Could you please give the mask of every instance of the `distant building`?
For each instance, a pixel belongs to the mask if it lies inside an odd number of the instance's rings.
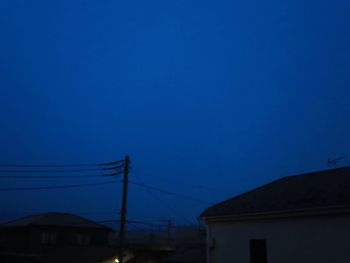
[[[296,263],[309,263],[350,262],[350,167],[342,168],[292,176],[285,177],[207,208],[200,216],[207,223],[207,263]]]
[[[109,245],[109,237],[114,231],[110,228],[79,216],[65,213],[47,213],[36,215],[28,216],[0,225],[0,230],[1,262],[54,262],[53,259],[49,261],[46,258],[50,258],[50,254],[55,254],[58,250],[63,251],[64,248],[75,248],[74,251],[91,250],[93,248],[99,248],[100,250]],[[63,258],[64,254],[60,253],[56,256]],[[60,262],[69,262],[64,260]]]
[[[0,263],[15,263],[19,262],[34,263],[75,263],[79,262],[86,263],[114,263],[118,260],[120,248],[118,243],[113,242],[113,245],[109,242],[111,234],[115,237],[114,231],[110,228],[79,216],[65,213],[47,213],[36,215],[28,216],[0,225]],[[166,231],[162,233],[152,233],[154,238],[150,238],[150,233],[146,232],[135,235],[128,233],[128,237],[123,249],[124,253],[124,262],[129,263],[156,263],[167,262],[163,260],[171,255],[175,255],[180,250],[181,254],[191,255],[191,260],[197,255],[191,251],[198,250],[197,246],[192,246],[199,242],[204,243],[205,238],[201,229],[193,228],[177,228],[173,231]],[[171,261],[171,263],[183,263],[178,260],[184,257],[176,257],[177,262]],[[191,261],[194,263],[203,263],[203,261]],[[182,244],[180,249],[174,244]],[[188,255],[184,259],[189,259]],[[190,261],[182,261],[186,263]]]
[[[170,228],[155,231],[153,230],[131,231],[128,233],[127,240],[129,244],[133,244],[140,245],[145,244],[149,245],[153,247],[162,248],[172,250],[177,247],[180,246],[196,244],[205,244],[205,230],[203,227],[189,226],[173,226],[169,229]]]
[[[143,231],[131,233],[128,234],[128,242],[131,250],[136,256],[126,263],[137,263],[141,262],[154,263],[205,263],[206,260],[205,255],[205,229],[201,227],[185,226],[173,226],[169,228],[157,231]],[[139,249],[134,249],[143,246],[148,247],[148,250],[143,251]]]
[[[167,257],[163,258],[162,262],[165,263],[205,263],[206,259],[205,254],[206,256],[205,248],[205,244],[198,243],[200,244],[194,244],[190,245],[188,244],[182,247],[178,248],[175,252],[171,254]]]

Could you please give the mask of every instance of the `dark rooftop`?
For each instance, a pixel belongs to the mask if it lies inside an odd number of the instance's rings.
[[[1,223],[1,227],[20,227],[32,225],[58,226],[71,227],[97,228],[108,228],[108,227],[85,218],[76,215],[65,213],[49,212],[49,213],[33,215],[28,216],[24,217],[2,224]]]
[[[304,209],[327,208],[333,208],[350,206],[350,167],[346,167],[336,169],[320,171],[292,176],[287,176],[237,196],[209,207],[201,215],[202,218],[207,218],[221,216],[242,216],[250,214],[291,211]]]

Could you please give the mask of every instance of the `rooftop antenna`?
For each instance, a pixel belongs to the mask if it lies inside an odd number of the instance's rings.
[[[333,159],[328,158],[327,162],[328,166],[328,167],[333,166],[335,168],[337,167],[337,163],[342,160],[345,159],[346,156],[344,155],[341,156]]]

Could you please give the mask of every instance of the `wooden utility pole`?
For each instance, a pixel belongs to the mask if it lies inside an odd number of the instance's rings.
[[[122,203],[121,216],[120,225],[119,238],[120,244],[119,259],[119,263],[123,263],[123,257],[125,238],[125,226],[126,222],[127,202],[128,181],[129,168],[130,162],[129,156],[125,156],[124,162],[123,179],[123,188]]]
[[[170,220],[166,220],[167,222],[167,236],[169,242],[171,239],[172,224],[172,220],[168,219]]]
[[[167,238],[169,242],[171,238],[172,225],[173,227],[172,222],[172,220],[170,219],[166,220],[160,220],[167,223],[166,228],[167,226]]]

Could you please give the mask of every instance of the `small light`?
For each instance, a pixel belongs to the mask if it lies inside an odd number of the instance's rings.
[[[117,263],[119,263],[119,262],[118,258],[116,258],[113,260]]]

